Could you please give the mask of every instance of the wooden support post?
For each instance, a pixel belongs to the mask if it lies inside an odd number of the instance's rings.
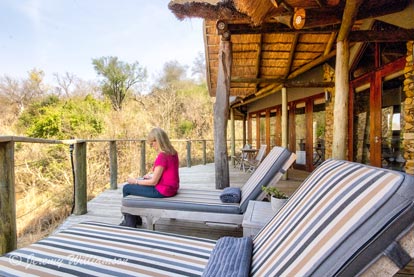
[[[232,108],[230,109],[231,127],[230,125],[231,129],[231,163],[234,167],[235,163],[235,158],[234,160],[235,154],[235,124],[234,113],[234,109]]]
[[[202,149],[203,153],[203,165],[206,165],[207,161],[206,145],[206,140],[204,140],[202,141],[202,145],[203,151]]]
[[[247,142],[247,126],[246,128],[247,122],[247,116],[244,112],[243,114],[243,127],[242,125],[243,139],[242,137],[243,142],[242,145],[244,146]]]
[[[332,152],[332,158],[339,159],[346,159],[347,142],[348,124],[349,86],[348,78],[349,76],[349,69],[348,65],[349,59],[349,44],[346,40],[337,42],[337,50],[336,63],[335,76],[336,84],[335,88],[334,111],[333,137]]]
[[[337,41],[336,48],[337,53],[336,57],[335,76],[335,82],[336,84],[335,89],[334,112],[333,110],[334,117],[332,151],[332,158],[337,159],[345,160],[346,158],[348,127],[349,86],[348,76],[349,78],[349,42],[346,40],[342,41]]]
[[[15,180],[14,169],[14,142],[12,141],[0,142],[0,219],[1,217],[0,226],[0,256],[17,248],[16,216],[15,192],[14,185]]]
[[[187,152],[187,158],[186,156],[187,163],[187,167],[191,167],[192,166],[191,155],[191,140],[187,140],[186,146]]]
[[[289,147],[288,146],[288,132],[289,134],[288,125],[288,108],[287,91],[286,87],[282,87],[282,93],[281,91],[282,99],[282,107],[281,126],[281,130],[282,134],[281,139],[281,146],[285,148]],[[288,178],[287,173],[286,173],[282,176],[282,180],[287,180]]]
[[[117,161],[117,148],[116,141],[110,141],[110,189],[116,190],[117,188],[118,166]]]
[[[87,171],[86,146],[86,142],[79,142],[79,141],[75,143],[74,152],[75,153],[74,157],[75,175],[75,197],[74,214],[78,215],[87,214]]]
[[[287,91],[285,87],[283,87],[282,90],[282,110],[281,129],[282,133],[281,146],[287,148],[288,144],[288,126],[287,121],[288,123],[288,106],[287,95]]]
[[[360,6],[363,0],[348,0],[345,7],[341,27],[339,33],[338,32],[335,72],[335,93],[334,106],[333,133],[332,154],[332,158],[339,159],[346,159],[347,146],[348,124],[349,87],[349,58],[350,54],[348,37],[356,18]]]
[[[141,151],[140,168],[140,176],[144,176],[146,173],[146,147],[145,140],[142,140],[141,143]]]
[[[218,75],[217,80],[216,99],[214,107],[214,141],[215,145],[214,149],[215,153],[214,157],[215,167],[216,189],[222,189],[230,185],[229,178],[229,168],[227,148],[227,125],[229,110],[230,81],[231,71],[231,47],[230,37],[228,36],[226,40],[223,36],[220,42]]]

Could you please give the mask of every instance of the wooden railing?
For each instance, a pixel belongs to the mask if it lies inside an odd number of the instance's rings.
[[[61,144],[70,145],[71,153],[73,150],[74,190],[74,206],[73,213],[77,215],[85,214],[87,210],[87,143],[93,142],[104,143],[109,143],[110,184],[110,189],[117,189],[118,183],[118,159],[117,142],[135,142],[140,143],[141,152],[140,161],[140,175],[144,175],[146,166],[146,140],[142,139],[116,139],[74,140],[51,140],[12,136],[0,136],[0,214],[1,218],[0,229],[0,235],[1,255],[17,248],[16,206],[15,197],[15,143],[31,143],[54,144]],[[172,143],[186,143],[186,161],[187,167],[192,167],[192,144],[195,142],[201,142],[202,146],[202,163],[207,164],[207,140],[172,140]]]

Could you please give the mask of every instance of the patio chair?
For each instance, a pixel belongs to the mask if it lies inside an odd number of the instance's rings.
[[[243,161],[247,158],[247,152],[243,152],[243,150],[251,149],[251,145],[249,144],[245,144],[243,147],[241,152],[232,157],[234,160],[234,168],[239,167],[239,169],[242,169],[242,165]]]
[[[91,222],[79,224],[24,248],[13,251],[0,258],[0,276],[62,276],[66,275],[123,276],[200,276],[211,269],[219,276],[282,276],[391,276],[406,265],[414,256],[413,231],[414,219],[414,177],[398,172],[345,161],[327,160],[308,177],[282,208],[257,235],[251,242],[250,237],[240,238],[223,237],[216,241],[212,240]]]
[[[262,144],[259,149],[259,150],[254,158],[255,159],[250,159],[243,161],[245,162],[245,166],[247,169],[247,171],[253,173],[258,167],[266,155],[266,153],[267,145]]]
[[[208,190],[190,189],[179,189],[178,193],[174,197],[162,198],[150,198],[130,195],[123,198],[122,203],[121,212],[140,216],[146,221],[148,229],[154,229],[154,225],[157,220],[161,218],[180,219],[202,221],[207,224],[232,225],[241,226],[243,219],[243,215],[247,208],[249,200],[262,199],[263,195],[261,188],[268,185],[274,185],[288,169],[295,160],[295,154],[282,147],[274,147],[258,168],[241,188],[241,199],[240,203],[223,203],[220,199],[220,194],[224,191],[215,189]]]

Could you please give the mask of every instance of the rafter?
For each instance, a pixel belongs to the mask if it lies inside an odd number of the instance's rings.
[[[326,55],[330,53],[332,49],[335,42],[337,36],[337,32],[332,32],[328,42],[325,48],[324,55]]]
[[[289,27],[281,23],[267,23],[257,27],[253,26],[249,24],[233,24],[229,23],[228,26],[228,31],[232,34],[242,35],[243,34],[255,34],[278,33],[330,33],[339,30],[339,23],[337,26],[331,25],[327,27],[323,27],[310,29],[306,29],[296,30]]]
[[[332,51],[326,55],[324,55],[312,61],[293,72],[288,76],[288,79],[292,79],[305,72],[322,63],[328,60],[334,56],[335,56],[336,52],[336,50],[334,50]]]
[[[334,86],[334,82],[318,82],[310,81],[306,82],[289,80],[282,78],[248,78],[235,77],[231,78],[231,83],[242,83],[263,84],[269,84],[278,85],[282,84],[287,87],[320,87],[332,87]]]
[[[388,41],[392,42],[407,41],[414,40],[414,29],[399,29],[397,30],[393,30],[388,32],[373,30],[367,30],[351,31],[349,35],[349,40],[353,42],[388,42]]]
[[[266,24],[259,27],[253,27],[247,24],[228,24],[228,29],[231,34],[270,34],[274,33],[281,34],[304,34],[308,33],[317,34],[325,34],[330,33],[331,37],[325,51],[326,52],[331,50],[339,31],[339,25],[320,28],[296,30],[288,28],[281,24],[278,23],[274,24]],[[399,28],[390,32],[386,32],[377,30],[357,30],[353,31],[349,30],[349,42],[376,42],[399,41],[406,41],[414,39],[414,29],[405,29]]]
[[[355,22],[359,9],[360,5],[362,4],[363,0],[355,0],[353,1],[348,1],[344,10],[342,22],[341,27],[339,31],[337,41],[342,41],[347,40],[353,26]]]
[[[286,68],[285,75],[284,77],[287,78],[291,70],[292,64],[294,59],[294,55],[296,50],[296,47],[298,42],[299,34],[294,34],[289,55],[289,57]]]
[[[260,72],[262,56],[262,44],[263,36],[261,33],[258,45],[258,50],[256,58],[256,77],[259,78],[261,77],[261,72]],[[256,85],[256,90],[257,92],[258,88]]]

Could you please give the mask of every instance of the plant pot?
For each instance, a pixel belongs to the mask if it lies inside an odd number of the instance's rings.
[[[271,198],[271,204],[272,210],[276,212],[277,211],[284,205],[287,200],[288,199],[283,199],[272,197]]]

